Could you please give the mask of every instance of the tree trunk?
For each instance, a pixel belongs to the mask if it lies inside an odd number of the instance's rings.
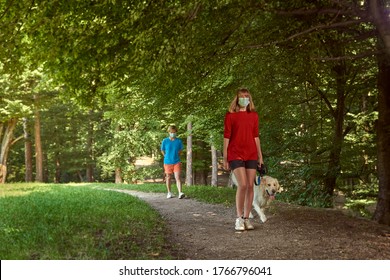
[[[390,56],[390,20],[388,15],[386,12],[385,1],[373,0],[369,0],[369,6],[370,14],[379,34],[378,42],[378,48],[381,53],[378,56],[378,116],[377,131],[378,167],[379,189],[377,205],[373,218],[376,221],[383,224],[390,225],[390,140]]]
[[[212,143],[211,147],[212,165],[212,171],[211,182],[211,186],[217,186],[218,184],[218,164],[217,151],[214,145]]]
[[[94,127],[92,117],[93,111],[89,111],[89,122],[87,140],[87,147],[88,157],[86,171],[86,177],[87,182],[94,182],[94,176],[93,178],[94,170],[94,163],[93,165],[94,160],[93,147]]]
[[[61,163],[60,159],[59,154],[60,153],[56,152],[55,159],[55,180],[54,178],[55,183],[60,183],[61,181]]]
[[[207,185],[208,183],[207,179],[208,177],[208,170],[198,169],[200,170],[195,170],[193,176],[193,184],[196,185]]]
[[[378,160],[377,164],[379,181],[379,189],[377,205],[373,218],[376,221],[382,224],[390,225],[390,78],[390,56],[383,55],[378,57],[379,62],[378,85],[378,109],[377,138]]]
[[[370,184],[370,173],[371,173],[369,161],[370,156],[364,148],[361,152],[361,161],[362,163],[361,174],[360,176],[364,183]],[[361,98],[361,112],[367,113],[368,111],[368,93],[364,93]],[[363,128],[366,135],[369,135],[373,133],[373,132],[369,125],[365,124]],[[365,143],[369,141],[367,136],[364,136],[362,140]]]
[[[35,145],[36,168],[36,176],[35,180],[38,182],[43,182],[43,156],[41,138],[41,131],[40,114],[38,102],[39,102],[38,98],[40,98],[38,96],[34,96],[35,100],[35,110],[34,125]]]
[[[187,130],[188,134],[187,139],[187,146],[186,151],[187,149],[187,154],[186,161],[187,159],[186,168],[186,185],[188,186],[192,186],[193,182],[192,167],[193,154],[192,153],[192,124],[190,121],[187,125]]]
[[[331,203],[336,185],[336,181],[340,173],[341,168],[340,163],[342,147],[344,136],[343,130],[345,115],[345,104],[346,92],[345,88],[346,84],[346,72],[347,72],[345,63],[341,60],[333,69],[336,75],[336,87],[337,101],[336,108],[333,112],[335,123],[332,145],[331,147],[328,166],[324,181],[326,190],[329,200],[328,202]]]
[[[80,171],[80,170],[77,171],[77,175],[78,177],[80,182],[84,182],[84,180],[81,172]]]
[[[32,157],[33,157],[32,153],[32,148],[31,133],[30,124],[28,118],[23,118],[23,124],[25,145],[25,182],[32,182],[33,180],[33,172]]]
[[[46,182],[46,184],[49,180],[49,174],[50,170],[49,172],[47,161],[48,163],[48,157],[47,153],[43,153],[43,182]]]
[[[12,144],[13,139],[14,135],[14,131],[17,123],[17,118],[13,118],[5,122],[1,122],[0,125],[0,138],[1,142],[0,159],[0,183],[4,183],[6,182],[7,170],[7,163],[9,151]]]
[[[382,44],[382,50],[385,56],[390,57],[390,20],[388,12],[388,7],[386,7],[386,1],[376,0],[369,0],[369,10],[371,18],[379,34],[380,39]]]
[[[122,184],[123,182],[122,174],[121,170],[122,169],[118,167],[118,168],[115,169],[115,183],[118,184]]]

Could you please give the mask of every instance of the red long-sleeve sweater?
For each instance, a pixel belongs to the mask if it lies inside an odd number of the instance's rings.
[[[258,160],[258,155],[255,140],[256,137],[259,137],[258,120],[258,114],[255,112],[242,111],[234,113],[226,113],[224,123],[224,138],[228,138],[229,142],[227,154],[227,161],[238,160]]]

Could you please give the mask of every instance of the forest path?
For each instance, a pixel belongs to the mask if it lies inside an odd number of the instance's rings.
[[[149,193],[127,190],[116,190],[143,199],[159,212],[167,223],[170,231],[169,239],[177,250],[176,254],[178,259],[209,260],[259,259],[284,260],[330,259],[335,260],[352,259],[369,260],[390,260],[390,227],[378,224],[369,220],[348,216],[338,210],[320,209],[292,205],[275,201],[266,212],[268,219],[263,225],[256,216],[254,222],[255,230],[240,232],[234,231],[235,212],[234,207],[228,207],[203,203],[187,197],[183,199],[173,198],[168,200],[164,193]]]

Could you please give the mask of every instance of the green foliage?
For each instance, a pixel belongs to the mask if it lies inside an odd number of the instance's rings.
[[[1,259],[128,259],[168,259],[173,258],[163,250],[166,230],[158,214],[143,202],[131,196],[109,191],[96,190],[86,187],[20,184],[11,186],[10,185],[2,186],[2,196],[0,200],[0,236],[1,244],[0,253]]]
[[[131,176],[132,181],[141,182],[157,180],[161,180],[164,176],[164,171],[162,166],[160,165],[154,165],[150,166],[138,168],[134,171],[134,175]]]
[[[134,105],[130,106],[115,105],[110,109],[105,111],[105,117],[111,124],[106,133],[108,137],[100,143],[104,152],[98,158],[99,163],[103,171],[108,175],[113,172],[116,168],[121,168],[125,180],[132,181],[135,168],[134,164],[137,157],[148,155],[155,155],[159,153],[159,146],[162,139],[161,124],[157,119],[149,118],[142,114],[146,114],[147,108],[143,111],[142,105],[143,100],[138,100],[135,98],[130,97],[128,103]],[[136,106],[137,103],[141,106],[135,112],[132,106]],[[111,102],[116,103],[116,99]]]
[[[303,182],[295,182],[295,184],[291,184],[284,188],[285,192],[281,193],[280,197],[284,201],[301,205],[313,207],[332,207],[332,205],[328,204],[329,198],[326,193],[323,189],[323,187],[320,182],[312,181],[308,184],[306,184],[302,181]]]
[[[378,185],[377,178],[370,178],[371,183],[367,183],[362,180],[357,182],[354,184],[345,185],[340,184],[340,189],[341,193],[345,195],[346,199],[345,203],[344,208],[352,211],[352,213],[358,216],[369,218],[371,218],[374,212],[373,209],[375,208],[378,191]]]
[[[0,117],[1,117],[0,121],[8,120],[8,119],[21,116],[26,115],[30,112],[30,108],[27,106],[25,106],[21,100],[16,100],[2,99],[1,102],[2,107],[0,109]]]
[[[37,79],[38,71],[26,71],[20,75],[12,75],[5,72],[4,68],[2,63],[0,61],[0,93],[1,91],[0,100],[0,122],[3,122],[13,118],[20,118],[27,115],[31,114],[32,110],[32,91],[36,88],[37,84],[36,78]]]

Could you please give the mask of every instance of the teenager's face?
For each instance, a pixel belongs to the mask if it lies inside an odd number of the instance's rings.
[[[175,129],[170,129],[169,132],[169,137],[172,139],[176,138],[176,134],[177,136],[176,131]]]
[[[239,92],[238,95],[237,101],[239,106],[241,107],[239,108],[245,108],[249,105],[251,101],[250,100],[250,96],[248,92]]]

